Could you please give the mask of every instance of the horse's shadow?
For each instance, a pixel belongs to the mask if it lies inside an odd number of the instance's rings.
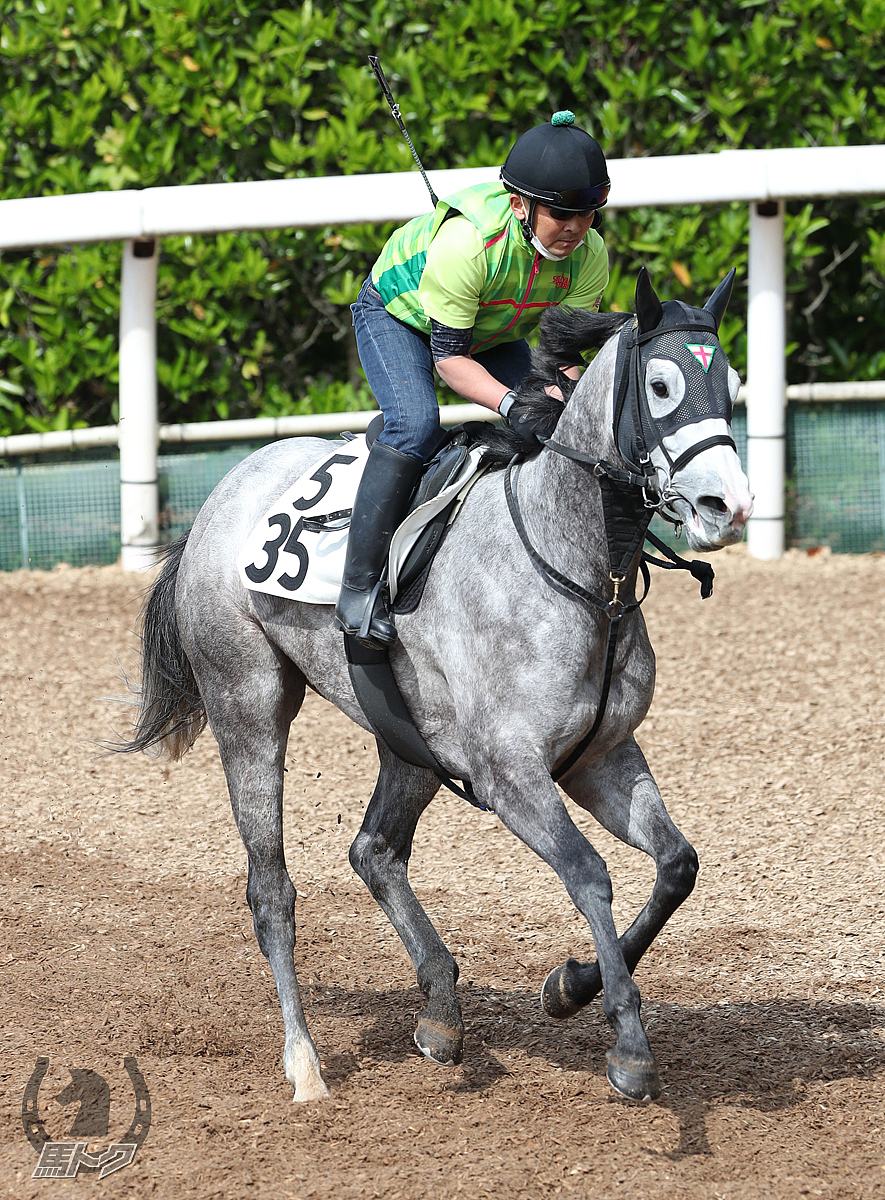
[[[664,1090],[659,1102],[679,1119],[680,1144],[666,1156],[675,1159],[711,1153],[706,1131],[706,1111],[719,1100],[764,1112],[786,1111],[802,1102],[808,1084],[820,1080],[868,1080],[885,1067],[885,1010],[861,1002],[823,1003],[799,998],[750,1002],[723,1002],[697,1009],[664,1002],[645,1002],[642,1013],[662,1072]],[[460,990],[466,1025],[464,1065],[447,1089],[455,1093],[485,1092],[510,1073],[502,1057],[517,1050],[570,1072],[599,1071],[614,1040],[597,1001],[569,1022],[552,1021],[541,1013],[537,993],[469,987]],[[325,1055],[327,1080],[342,1083],[360,1068],[359,1059],[398,1063],[418,1053],[412,1041],[412,1029],[424,1002],[416,988],[369,992],[327,988],[310,1003],[316,1017],[334,1019],[346,1016],[361,1027],[359,1054]]]

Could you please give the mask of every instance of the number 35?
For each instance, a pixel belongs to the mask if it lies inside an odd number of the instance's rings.
[[[305,580],[309,564],[309,553],[299,539],[304,523],[304,517],[299,517],[293,528],[291,519],[286,512],[280,512],[268,518],[268,525],[278,527],[280,531],[277,536],[264,543],[263,551],[267,556],[267,563],[261,567],[251,564],[245,567],[245,574],[253,583],[265,583],[276,569],[280,551],[295,555],[298,560],[298,569],[295,576],[283,572],[276,581],[288,591],[296,592]],[[355,456],[335,454],[316,470],[310,478],[321,484],[315,496],[293,500],[293,508],[303,512],[314,508],[323,498],[332,486],[332,479],[328,469],[337,464],[346,465],[355,461]]]

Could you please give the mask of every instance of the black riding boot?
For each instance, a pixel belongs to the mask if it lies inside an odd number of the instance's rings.
[[[372,445],[354,501],[342,585],[335,613],[336,624],[346,633],[355,636],[364,645],[376,648],[395,644],[397,634],[380,584],[393,534],[405,515],[413,491],[423,467],[422,462],[376,440]]]

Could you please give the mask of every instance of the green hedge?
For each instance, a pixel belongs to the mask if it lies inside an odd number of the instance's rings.
[[[412,169],[412,162],[366,62],[378,51],[426,167],[497,165],[518,132],[568,106],[613,157],[711,152],[726,147],[865,144],[885,141],[885,0],[817,0],[692,4],[655,0],[616,5],[584,0],[433,0],[313,3],[287,8],[237,0],[7,0],[0,18],[0,198],[97,190]],[[348,305],[391,227],[353,226],[321,230],[163,239],[159,282],[159,378],[162,420],[196,420],[369,404],[353,351]],[[110,422],[115,417],[120,246],[109,243],[0,255],[0,433]],[[787,219],[791,382],[885,376],[883,200],[872,199],[790,204]],[[606,304],[628,309],[637,268],[647,264],[662,295],[702,300],[732,264],[746,280],[747,211],[743,205],[612,212],[605,225],[613,272]],[[745,362],[745,290],[739,287],[724,331],[736,366]]]

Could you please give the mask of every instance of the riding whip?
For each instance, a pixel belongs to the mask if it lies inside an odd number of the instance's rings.
[[[438,204],[438,199],[432,187],[418,155],[408,133],[400,112],[399,106],[395,101],[388,82],[381,67],[378,56],[368,55],[370,65],[378,81],[392,114],[404,137],[427,187],[434,207]]]

